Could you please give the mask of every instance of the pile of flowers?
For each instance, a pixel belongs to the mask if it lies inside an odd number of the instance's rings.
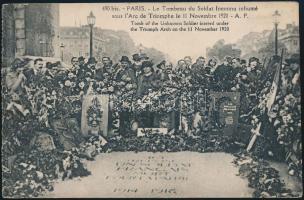
[[[239,176],[244,177],[248,179],[248,186],[254,189],[253,196],[255,198],[262,198],[293,197],[299,197],[301,194],[293,192],[289,189],[287,189],[285,183],[280,179],[279,172],[275,169],[268,165],[270,164],[264,160],[254,156],[250,156],[244,152],[240,152],[235,154],[235,158],[233,162],[235,165],[239,167]]]
[[[120,151],[124,152],[127,151],[132,151],[139,152],[143,151],[152,152],[177,152],[182,151],[207,152],[217,152],[222,151],[224,152],[237,151],[239,148],[238,144],[230,137],[221,136],[217,135],[208,135],[208,134],[197,136],[189,136],[182,133],[177,133],[177,131],[174,135],[164,134],[166,135],[156,133],[152,134],[148,132],[143,135],[145,136],[138,136],[134,135],[129,137],[116,136],[108,139],[107,152]]]
[[[256,106],[251,114],[251,124],[256,127],[258,123],[266,123],[266,129],[261,137],[259,137],[254,149],[254,154],[261,157],[266,157],[270,154],[274,154],[274,157],[280,160],[285,160],[288,164],[289,175],[295,175],[302,179],[302,153],[301,126],[301,101],[299,75],[300,74],[299,67],[295,68],[288,65],[281,70],[278,91],[276,95],[274,104],[269,112],[266,111],[267,94],[269,93],[271,85],[269,81],[259,95],[259,104]],[[285,158],[281,156],[285,154]],[[263,135],[263,134],[267,133],[267,135]]]
[[[49,151],[38,151],[34,148],[29,152],[22,152],[14,156],[13,161],[9,165],[9,167],[3,166],[3,178],[2,185],[3,189],[2,192],[5,197],[24,198],[38,197],[49,191],[53,191],[53,183],[58,180],[63,180],[86,176],[92,174],[87,170],[84,160],[93,160],[95,156],[102,152],[106,151],[106,146],[107,142],[102,136],[92,136],[77,148],[73,148],[68,151],[60,151],[56,149]]]

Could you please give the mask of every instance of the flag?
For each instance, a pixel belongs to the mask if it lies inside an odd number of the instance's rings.
[[[280,77],[281,65],[279,65],[276,71],[276,73],[270,90],[268,96],[266,106],[268,110],[268,114],[270,113],[272,106],[275,100],[278,88],[279,81]]]
[[[282,62],[283,51],[282,50],[281,62],[277,67],[276,71],[271,88],[269,92],[267,100],[266,107],[268,109],[268,113],[267,114],[269,115],[271,111],[272,106],[275,101],[276,96],[277,94],[278,88],[280,77]]]

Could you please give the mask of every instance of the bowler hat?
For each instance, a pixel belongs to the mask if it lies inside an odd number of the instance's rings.
[[[150,61],[144,61],[142,64],[142,69],[144,69],[146,67],[151,67],[152,69],[153,63]]]
[[[84,61],[86,59],[82,56],[81,55],[78,59],[78,61]]]
[[[94,57],[90,57],[88,60],[88,63],[92,64],[97,63],[96,59]]]
[[[161,68],[161,66],[166,64],[166,61],[164,60],[162,61],[155,67],[160,68]]]
[[[140,58],[139,54],[133,54],[132,57],[134,61],[140,61],[141,58]]]
[[[120,60],[120,62],[126,62],[130,63],[130,61],[128,57],[126,56],[122,56]]]

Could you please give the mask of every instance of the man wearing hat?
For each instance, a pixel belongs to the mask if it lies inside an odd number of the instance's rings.
[[[162,61],[155,67],[159,68],[156,70],[156,74],[158,83],[160,86],[164,84],[164,82],[168,81],[169,79],[169,72],[167,70],[166,65],[166,61],[164,60]]]
[[[78,69],[77,79],[81,80],[85,78],[86,73],[87,69],[86,70],[85,60],[83,56],[80,56],[78,59],[79,71]]]
[[[96,68],[96,64],[97,62],[95,58],[93,57],[91,57],[86,64],[87,71],[86,75],[90,77],[91,78],[93,78],[95,76]]]
[[[117,82],[118,90],[122,92],[127,91],[129,91],[137,88],[136,83],[136,78],[134,69],[131,67],[131,63],[128,57],[123,55],[118,66],[118,68],[115,75],[115,79]]]
[[[143,58],[138,54],[133,54],[132,57],[134,62],[131,67],[134,69],[136,77],[138,77],[140,75],[141,71],[141,67],[143,60]]]
[[[246,63],[247,63],[245,59],[241,59],[240,62],[241,68],[244,69],[246,68]]]
[[[120,97],[124,94],[129,94],[133,95],[136,91],[137,86],[136,81],[137,83],[134,69],[131,67],[131,63],[128,57],[126,56],[122,56],[119,63],[117,65],[115,72],[114,80],[116,81],[115,92],[116,96]],[[119,113],[120,125],[120,133],[124,135],[128,134],[128,129],[130,128],[131,114],[129,111],[122,111]]]
[[[79,56],[81,57],[78,57],[78,62],[79,66],[81,66],[85,64],[85,58],[83,56]]]

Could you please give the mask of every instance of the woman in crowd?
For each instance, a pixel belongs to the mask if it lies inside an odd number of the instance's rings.
[[[149,93],[149,91],[151,91],[159,86],[158,84],[157,77],[157,76],[154,71],[153,64],[151,61],[144,61],[142,64],[142,74],[139,76],[138,81],[137,96],[140,97],[144,95]]]

